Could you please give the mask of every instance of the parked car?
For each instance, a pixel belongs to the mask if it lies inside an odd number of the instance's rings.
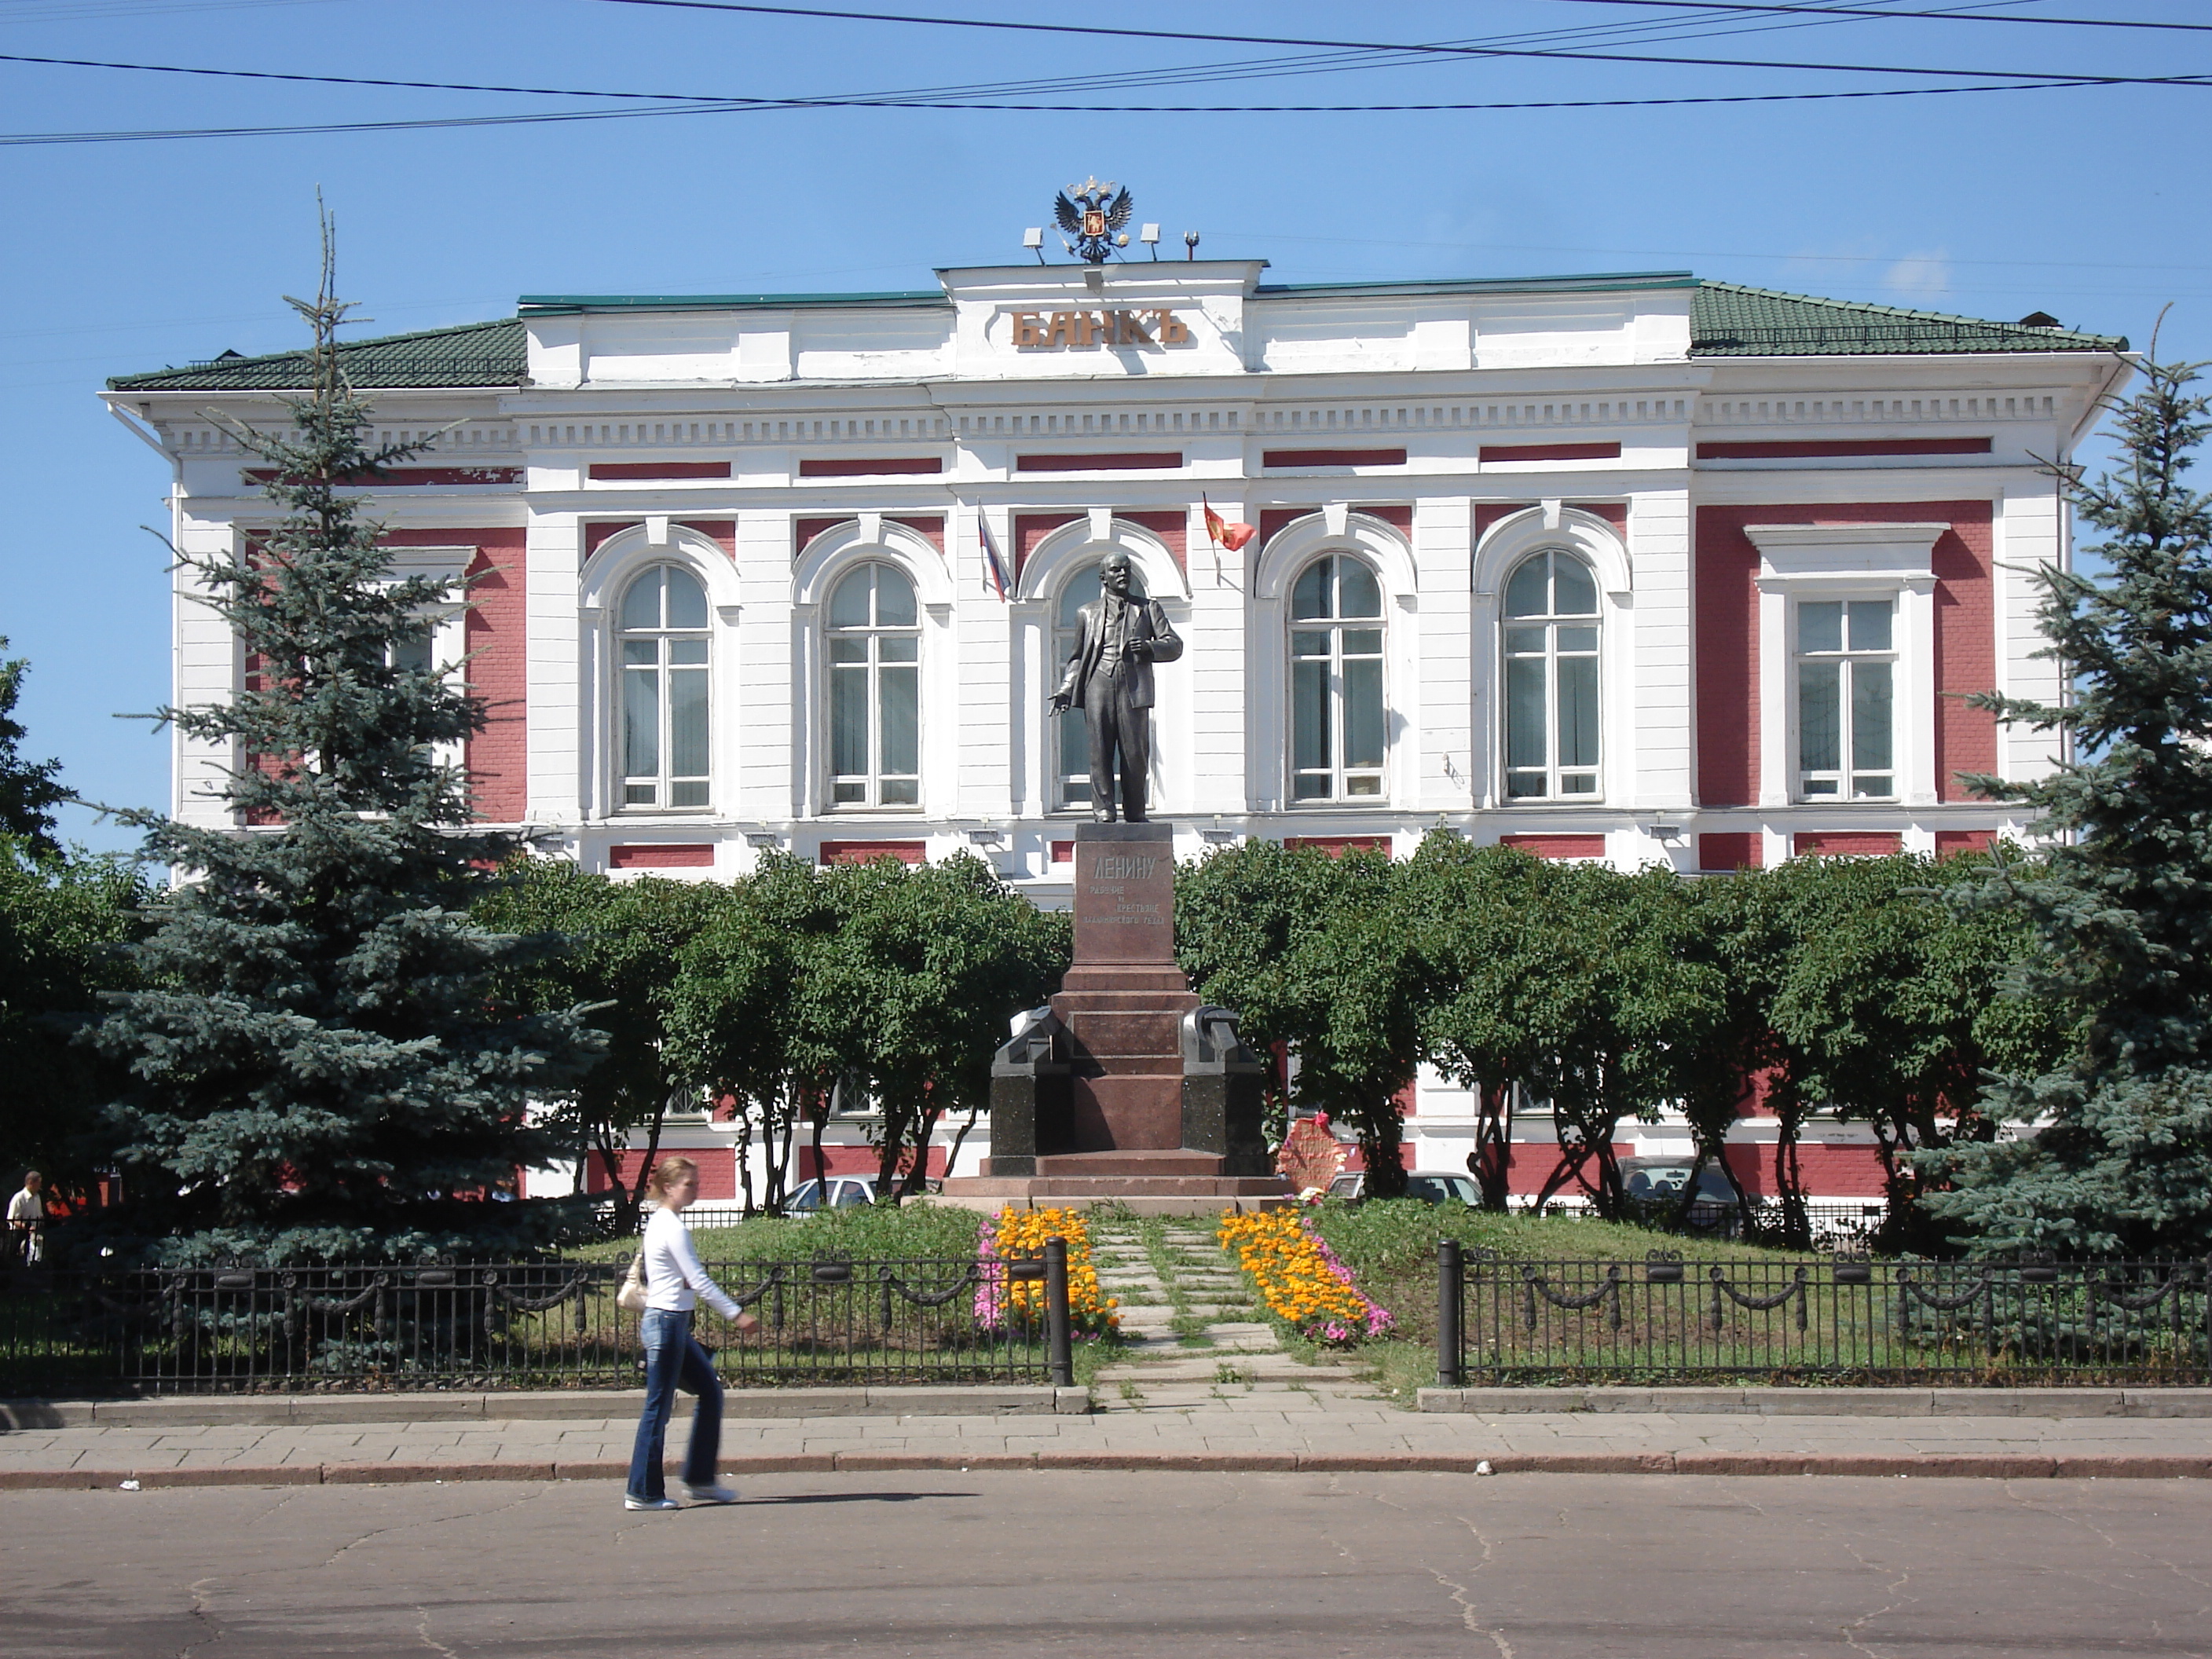
[[[830,1176],[825,1193],[823,1181],[811,1178],[796,1188],[786,1200],[786,1213],[794,1216],[811,1214],[827,1208],[842,1208],[866,1205],[873,1202],[873,1182],[865,1178],[850,1176]]]
[[[1473,1178],[1464,1174],[1420,1171],[1407,1173],[1406,1196],[1434,1205],[1455,1202],[1473,1206],[1479,1204],[1480,1194]],[[1355,1200],[1364,1197],[1365,1173],[1350,1172],[1338,1176],[1330,1184],[1330,1197]]]
[[[1620,1165],[1624,1193],[1630,1204],[1655,1216],[1672,1213],[1680,1202],[1697,1161],[1690,1158],[1645,1157],[1622,1159]],[[1741,1217],[1734,1189],[1717,1164],[1709,1161],[1697,1173],[1697,1187],[1685,1220],[1689,1228],[1733,1238],[1741,1231]]]
[[[1620,1166],[1625,1194],[1632,1200],[1649,1202],[1679,1201],[1697,1161],[1690,1158],[1640,1157],[1620,1159]],[[1709,1160],[1698,1172],[1695,1203],[1717,1202],[1735,1206],[1736,1195],[1719,1166]]]

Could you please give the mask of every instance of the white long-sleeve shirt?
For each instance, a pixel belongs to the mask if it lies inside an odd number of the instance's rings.
[[[45,1200],[42,1193],[34,1193],[27,1188],[14,1194],[8,1207],[7,1218],[11,1224],[42,1225],[46,1214]]]
[[[642,1243],[647,1308],[652,1310],[689,1311],[701,1297],[726,1318],[736,1318],[741,1307],[718,1287],[704,1270],[692,1245],[689,1227],[678,1212],[665,1208],[655,1211],[647,1223]]]

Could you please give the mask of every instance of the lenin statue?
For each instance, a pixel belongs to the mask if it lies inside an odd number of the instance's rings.
[[[1131,596],[1131,565],[1126,553],[1109,554],[1101,570],[1103,597],[1081,606],[1076,643],[1049,707],[1055,715],[1073,708],[1083,710],[1086,720],[1093,819],[1111,823],[1116,817],[1115,769],[1118,754],[1121,817],[1130,823],[1146,822],[1146,799],[1150,754],[1150,713],[1153,702],[1152,663],[1176,660],[1183,646],[1158,602]]]

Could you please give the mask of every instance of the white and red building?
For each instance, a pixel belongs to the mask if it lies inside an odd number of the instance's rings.
[[[465,756],[485,818],[544,836],[591,869],[735,877],[770,846],[824,860],[980,851],[1042,903],[1066,902],[1072,824],[1087,812],[1081,762],[1045,708],[1066,626],[1107,550],[1124,550],[1188,646],[1159,679],[1154,816],[1175,823],[1180,854],[1248,836],[1407,850],[1437,824],[1546,855],[1720,872],[1808,853],[1968,848],[2022,823],[1960,785],[1962,771],[2031,777],[2054,765],[2054,738],[1997,726],[1959,695],[1987,688],[2054,697],[2059,670],[2037,655],[2033,568],[2069,559],[2069,514],[2046,465],[2069,453],[2127,369],[2119,340],[1797,296],[1669,274],[1274,286],[1258,260],[947,269],[927,292],[866,295],[530,297],[513,318],[349,345],[347,364],[387,437],[444,434],[374,493],[398,562],[470,579],[471,605],[441,621],[438,647],[491,708]],[[108,403],[172,464],[176,544],[204,554],[251,533],[270,514],[224,424],[276,422],[303,360],[228,358],[110,382]],[[181,705],[231,696],[245,665],[185,574],[175,590],[175,698]],[[1413,1166],[1459,1170],[1474,1141],[1473,1103],[1431,1077],[1407,1125]],[[1863,1131],[1818,1127],[1802,1156],[1816,1198],[1879,1193]],[[229,754],[179,738],[173,811],[211,823]],[[1200,502],[1258,531],[1239,552],[1208,539]],[[726,1134],[701,1121],[673,1139],[723,1147],[708,1194],[735,1180]],[[1682,1130],[1636,1127],[1636,1152],[1687,1151]],[[1763,1167],[1751,1117],[1741,1163]]]

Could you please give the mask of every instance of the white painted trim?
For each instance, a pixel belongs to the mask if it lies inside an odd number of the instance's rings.
[[[1247,610],[1247,679],[1250,733],[1247,751],[1248,790],[1254,810],[1353,813],[1396,810],[1417,799],[1419,761],[1419,705],[1418,572],[1408,540],[1382,520],[1355,512],[1344,514],[1342,532],[1332,535],[1326,508],[1304,516],[1274,533],[1261,552]],[[1291,798],[1288,655],[1288,595],[1297,575],[1316,559],[1332,552],[1359,557],[1375,571],[1383,593],[1386,747],[1383,794],[1372,800],[1314,802],[1294,805]]]
[[[1042,538],[1023,565],[1013,598],[1019,602],[1053,597],[1071,572],[1115,550],[1128,555],[1149,597],[1164,601],[1188,601],[1191,591],[1186,576],[1161,538],[1145,527],[1112,515],[1110,509],[1099,509],[1057,527]],[[1102,534],[1100,518],[1104,514],[1105,528]]]
[[[1911,521],[1841,525],[1747,525],[1743,532],[1760,552],[1759,589],[1759,801],[1761,807],[1850,805],[1846,801],[1796,801],[1796,746],[1797,715],[1794,653],[1795,603],[1808,599],[1890,598],[1897,605],[1894,758],[1898,766],[1898,803],[1908,807],[1936,805],[1935,585],[1931,549],[1950,524]]]
[[[657,516],[611,535],[595,549],[585,564],[578,592],[580,684],[586,697],[580,733],[583,753],[581,816],[586,823],[619,818],[623,823],[719,821],[734,811],[738,762],[738,732],[743,716],[738,661],[742,586],[732,560],[714,538]],[[700,578],[709,601],[710,776],[708,808],[624,810],[620,804],[613,726],[620,707],[614,644],[621,596],[635,576],[655,564],[675,564]]]
[[[1600,515],[1549,500],[1497,521],[1478,539],[1473,557],[1474,626],[1482,632],[1481,647],[1474,653],[1486,672],[1477,682],[1478,696],[1486,699],[1489,766],[1482,781],[1486,806],[1515,812],[1629,806],[1636,798],[1635,686],[1638,668],[1633,625],[1633,565],[1626,544],[1612,523]],[[1598,793],[1593,796],[1513,799],[1506,793],[1506,707],[1502,637],[1504,588],[1514,570],[1528,557],[1547,550],[1571,553],[1590,567],[1598,586],[1601,724]]]
[[[1550,501],[1502,519],[1487,528],[1477,544],[1474,557],[1473,583],[1478,600],[1489,600],[1493,613],[1506,579],[1528,554],[1549,548],[1575,551],[1591,565],[1607,596],[1619,604],[1633,592],[1633,567],[1627,545],[1611,522],[1596,514]]]

